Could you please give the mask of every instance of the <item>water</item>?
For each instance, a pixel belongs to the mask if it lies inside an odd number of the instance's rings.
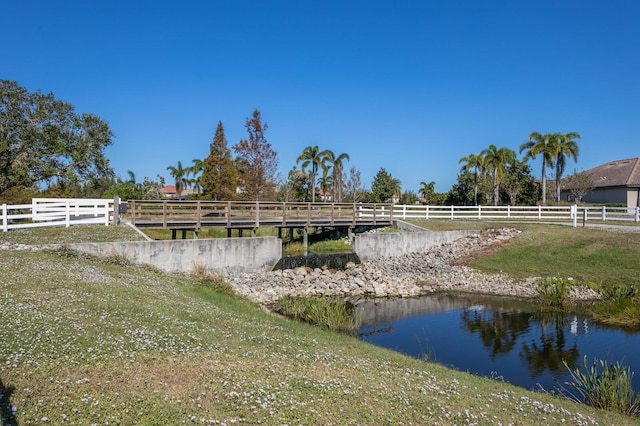
[[[613,363],[620,362],[636,373],[633,382],[634,390],[640,393],[640,332],[613,328],[597,324],[590,318],[578,315],[552,314],[537,314],[533,304],[520,301],[479,296],[458,296],[439,294],[416,299],[380,300],[361,300],[356,305],[363,322],[359,332],[361,340],[418,358],[427,359],[455,369],[487,377],[497,378],[528,389],[552,391],[566,386],[565,382],[571,378],[563,363],[564,359],[572,369],[583,366],[583,356],[587,355],[589,367],[595,357]]]

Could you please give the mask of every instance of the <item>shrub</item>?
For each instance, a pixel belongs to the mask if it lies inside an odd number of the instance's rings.
[[[631,298],[635,297],[640,296],[640,289],[634,285],[628,284],[616,284],[608,287],[604,287],[598,290],[604,299],[611,300],[615,300]]]
[[[613,411],[638,417],[640,416],[640,399],[634,395],[632,384],[633,373],[626,367],[619,363],[611,364],[604,360],[594,361],[590,368],[587,364],[587,355],[583,358],[584,372],[578,368],[571,370],[565,361],[562,361],[571,374],[572,381],[565,383],[577,391],[578,395],[572,395],[575,400],[597,408]]]
[[[537,282],[537,289],[540,303],[543,307],[554,308],[560,308],[565,306],[568,302],[568,298],[572,285],[571,281],[572,280],[558,277],[550,277],[542,279]]]

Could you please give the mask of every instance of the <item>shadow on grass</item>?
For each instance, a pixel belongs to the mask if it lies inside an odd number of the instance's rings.
[[[11,403],[11,396],[15,389],[12,385],[6,388],[0,377],[0,420],[2,426],[15,426],[19,424],[16,419],[14,410]]]

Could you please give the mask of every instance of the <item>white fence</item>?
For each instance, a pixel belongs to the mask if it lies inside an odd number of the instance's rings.
[[[5,232],[11,229],[38,227],[61,226],[68,227],[74,225],[92,224],[109,225],[114,209],[114,199],[66,199],[44,198],[33,198],[31,204],[17,205],[11,205],[3,204],[1,214],[1,229]]]
[[[393,219],[439,219],[462,220],[466,219],[487,220],[500,220],[571,221],[575,227],[578,221],[617,221],[640,222],[640,207],[633,208],[617,207],[595,207],[571,205],[567,206],[435,206],[413,205],[393,205]]]

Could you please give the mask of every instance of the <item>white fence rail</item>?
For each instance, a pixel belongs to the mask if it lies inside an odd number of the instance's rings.
[[[413,205],[394,205],[393,212],[393,219],[439,219],[462,220],[466,219],[487,220],[501,220],[572,221],[575,227],[578,221],[617,221],[640,222],[640,207],[633,208],[615,207],[594,207],[573,205],[569,206],[435,206]]]
[[[68,227],[74,225],[96,224],[109,226],[114,209],[114,199],[65,199],[43,198],[33,198],[31,204],[17,205],[11,205],[3,204],[1,214],[1,229],[5,232],[11,229],[16,229],[38,227],[63,226]]]

